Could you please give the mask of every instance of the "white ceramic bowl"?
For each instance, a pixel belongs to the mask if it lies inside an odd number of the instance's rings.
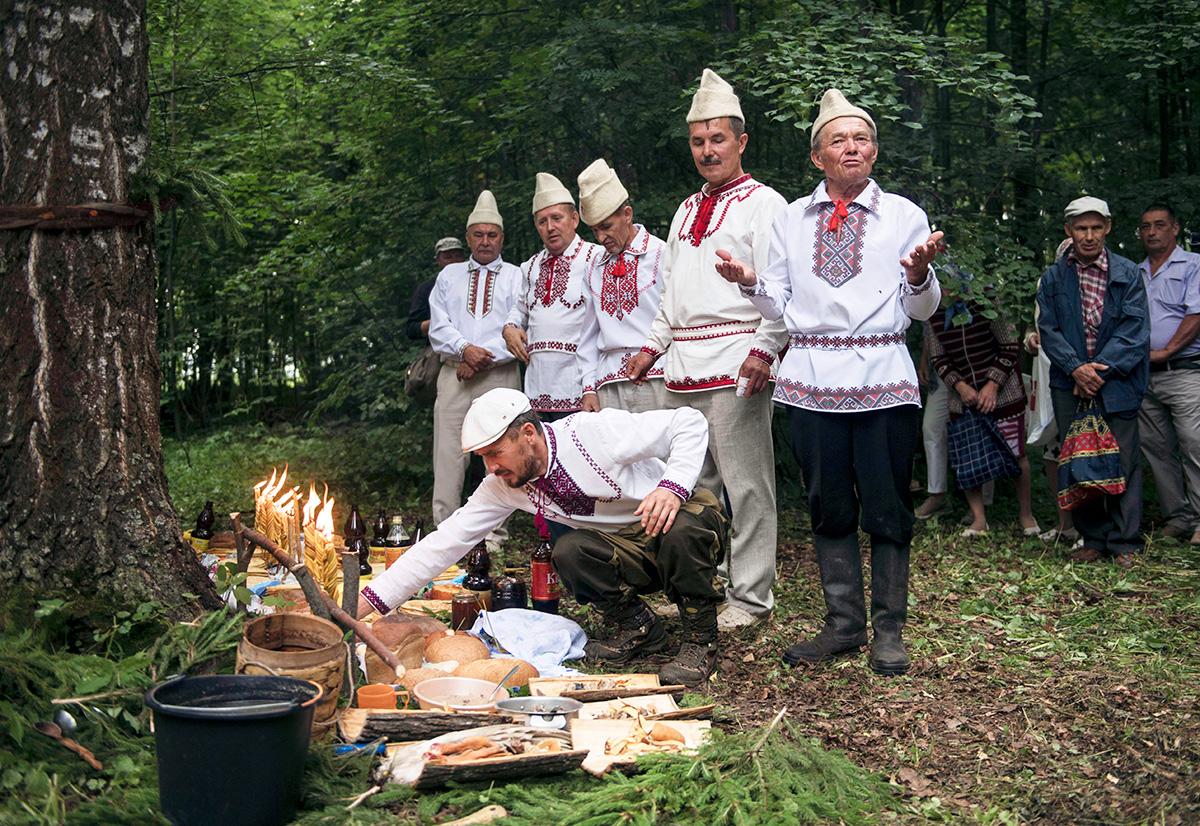
[[[494,682],[464,677],[449,676],[425,680],[413,687],[412,691],[421,709],[430,710],[443,710],[447,708],[455,712],[486,712],[495,710],[495,702],[509,698],[508,692],[503,687],[496,689]]]

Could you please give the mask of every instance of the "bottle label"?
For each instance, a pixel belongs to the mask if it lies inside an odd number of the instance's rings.
[[[551,562],[531,561],[532,596],[533,600],[542,601],[555,600],[560,598],[560,586],[558,576]]]

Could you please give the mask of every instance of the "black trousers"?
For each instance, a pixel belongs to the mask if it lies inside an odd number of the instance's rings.
[[[580,604],[593,604],[603,612],[610,612],[628,603],[631,596],[663,591],[672,602],[722,602],[725,592],[717,579],[717,567],[728,552],[729,525],[717,499],[707,489],[697,488],[691,499],[682,505],[670,530],[655,537],[648,537],[638,521],[613,533],[590,529],[569,530],[553,546],[553,561],[562,583]]]
[[[801,469],[806,488],[814,535],[840,539],[852,533],[859,527],[874,540],[902,546],[910,545],[914,521],[910,485],[920,409],[912,404],[879,410],[848,413],[820,412],[791,407],[789,423],[793,450]]]
[[[1112,555],[1136,553],[1143,549],[1140,528],[1142,509],[1142,468],[1139,433],[1138,410],[1117,414],[1104,412],[1103,416],[1119,445],[1121,469],[1126,479],[1126,492],[1117,496],[1103,495],[1082,503],[1071,511],[1074,525],[1083,539],[1084,546]],[[1079,399],[1070,391],[1052,388],[1051,399],[1060,440],[1064,439],[1074,417]]]

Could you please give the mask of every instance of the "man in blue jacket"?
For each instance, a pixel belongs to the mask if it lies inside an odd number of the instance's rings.
[[[1080,197],[1066,205],[1065,232],[1072,242],[1069,251],[1044,272],[1038,291],[1040,342],[1051,362],[1050,380],[1052,404],[1059,433],[1066,434],[1080,400],[1095,399],[1120,448],[1120,461],[1127,485],[1124,494],[1097,496],[1074,509],[1074,523],[1083,538],[1083,547],[1071,556],[1075,561],[1091,561],[1110,555],[1121,567],[1129,567],[1141,546],[1140,534],[1142,483],[1137,415],[1148,383],[1149,325],[1145,288],[1135,263],[1106,249],[1105,240],[1111,229],[1111,215],[1106,202],[1094,197]]]

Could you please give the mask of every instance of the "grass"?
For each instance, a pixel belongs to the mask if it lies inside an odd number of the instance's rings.
[[[721,708],[718,723],[727,733],[691,776],[671,766],[603,783],[579,776],[421,794],[390,788],[348,813],[346,803],[369,785],[370,758],[336,758],[321,746],[310,752],[300,823],[443,822],[494,802],[510,807],[516,822],[576,822],[588,811],[596,823],[787,822],[1122,823],[1185,824],[1200,821],[1200,549],[1150,535],[1145,556],[1134,569],[1068,562],[1065,552],[1002,529],[1016,519],[1002,488],[988,538],[965,540],[957,536],[962,504],[918,530],[914,543],[908,643],[915,665],[905,678],[883,679],[871,674],[861,653],[817,669],[790,670],[778,658],[783,647],[820,626],[823,604],[803,510],[782,508],[776,612],[771,622],[724,637],[722,667],[705,692]],[[211,616],[202,628],[179,626],[164,631],[153,615],[118,618],[96,639],[72,639],[61,606],[47,605],[29,634],[0,637],[0,807],[0,822],[155,822],[157,797],[153,752],[138,697],[146,684],[197,659],[228,668],[237,631]],[[327,479],[339,500],[420,515],[425,481],[404,465],[411,446],[392,428],[365,431],[240,430],[167,444],[168,473],[176,502],[187,515],[212,497],[219,511],[250,510],[248,487],[273,463],[290,460],[301,478]],[[82,712],[80,737],[107,765],[99,777],[50,741],[28,732],[30,722],[48,716],[47,697],[122,689],[131,692]],[[773,736],[760,761],[733,759],[784,705],[789,729]],[[506,558],[516,563],[533,541],[528,520],[517,518]],[[1034,494],[1044,526],[1051,518],[1041,479]],[[719,781],[727,784],[715,805],[707,794]],[[590,628],[595,617],[565,605]],[[656,660],[628,667],[655,669]]]

